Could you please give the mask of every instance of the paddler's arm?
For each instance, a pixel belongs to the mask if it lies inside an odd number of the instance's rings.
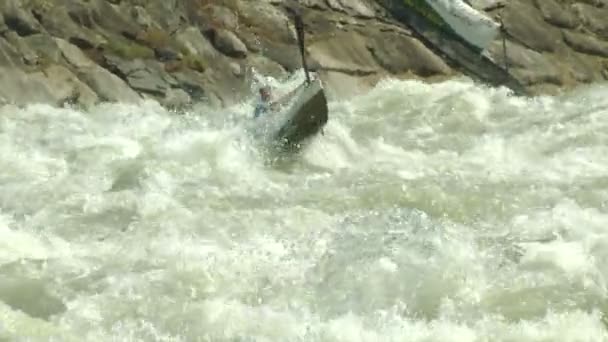
[[[288,93],[284,95],[279,99],[278,99],[272,103],[276,104],[283,104],[289,101],[300,88],[306,84],[304,83],[302,83],[294,89]]]

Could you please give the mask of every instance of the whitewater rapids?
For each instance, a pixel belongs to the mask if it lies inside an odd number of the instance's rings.
[[[608,85],[589,86],[560,96],[525,99],[511,96],[503,89],[488,89],[462,79],[431,85],[413,81],[384,81],[369,93],[352,100],[330,103],[330,119],[324,132],[296,158],[273,161],[244,129],[252,113],[248,102],[220,112],[200,107],[188,113],[171,114],[152,102],[139,106],[101,104],[88,112],[34,105],[21,109],[10,106],[0,107],[0,341],[455,341],[462,342],[493,341],[608,341],[606,314],[608,310]]]

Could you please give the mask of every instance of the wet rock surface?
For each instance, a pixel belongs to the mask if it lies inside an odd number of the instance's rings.
[[[168,107],[181,108],[198,101],[208,101],[224,106],[242,101],[243,96],[250,96],[254,72],[279,78],[301,68],[301,59],[292,22],[286,10],[287,1],[207,0],[163,1],[55,0],[5,0],[0,3],[0,102],[20,104],[39,102],[60,105],[67,103],[90,106],[101,101],[137,102],[152,97]],[[368,89],[384,77],[426,79],[430,82],[468,73],[454,60],[448,60],[421,40],[407,22],[399,21],[376,0],[307,0],[300,2],[305,25],[307,46],[306,53],[310,67],[324,79],[330,93],[346,96]],[[568,89],[582,83],[602,81],[608,78],[608,4],[604,1],[514,0],[507,2],[472,1],[473,5],[504,22],[507,51],[506,61],[511,75],[534,93]],[[505,65],[502,39],[497,39],[488,50],[488,56],[499,66]]]

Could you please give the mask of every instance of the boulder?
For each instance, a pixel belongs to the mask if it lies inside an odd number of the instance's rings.
[[[230,57],[237,58],[245,58],[247,55],[247,49],[244,43],[232,32],[225,29],[211,29],[208,33],[211,42],[216,49],[225,55]]]
[[[85,84],[80,81],[71,71],[64,67],[59,65],[51,65],[39,72],[31,76],[46,85],[56,104],[70,103],[82,106],[88,108],[94,105],[99,100],[97,95]]]
[[[199,29],[194,27],[189,27],[177,33],[176,36],[177,41],[185,47],[190,54],[196,54],[204,60],[212,60],[218,57],[219,53],[207,39],[205,36],[203,36]]]
[[[580,20],[574,15],[570,12],[565,9],[562,5],[554,0],[535,0],[535,4],[539,9],[545,21],[549,23],[558,27],[565,28],[573,28],[578,25]]]
[[[63,6],[53,6],[49,11],[44,13],[44,15],[39,15],[41,22],[44,27],[51,35],[65,39],[77,45],[82,48],[92,48],[106,43],[106,39],[92,29],[76,24],[68,12],[68,8]]]
[[[189,94],[185,91],[181,89],[168,89],[164,97],[161,102],[162,105],[172,110],[181,110],[185,109],[192,104],[192,99]]]
[[[171,76],[167,75],[163,68],[157,62],[137,60],[131,61],[121,59],[117,57],[108,57],[108,63],[113,69],[118,71],[122,78],[126,80],[130,87],[140,92],[163,98],[171,87],[178,84]]]
[[[401,74],[410,72],[422,77],[428,77],[440,75],[446,75],[451,73],[451,69],[442,59],[437,56],[418,40],[412,37],[392,32],[377,32],[374,39],[369,39],[367,44],[369,49],[379,65],[392,74]]]
[[[563,77],[558,66],[553,63],[549,60],[541,53],[511,41],[507,41],[507,60],[509,68],[514,75],[523,83],[527,85],[546,83],[559,85],[563,85]],[[505,65],[502,42],[498,41],[490,45],[488,51],[493,58],[496,64],[503,66]]]
[[[21,41],[31,49],[36,52],[39,58],[45,60],[45,62],[60,63],[62,58],[62,54],[57,44],[51,35],[44,33],[40,33],[21,38]]]
[[[9,42],[0,36],[0,66],[11,66],[15,67],[23,64],[22,56],[19,52],[17,48],[15,47]]]
[[[554,52],[562,42],[560,31],[556,28],[545,22],[538,9],[530,4],[522,2],[510,2],[504,9],[503,19],[506,31],[524,45],[536,51],[541,51]]]
[[[210,5],[205,8],[205,13],[210,24],[214,27],[222,28],[230,30],[234,30],[238,29],[239,25],[239,21],[237,15],[229,8],[225,6],[219,5]]]
[[[340,31],[334,33],[325,39],[317,41],[308,47],[311,59],[318,63],[321,69],[336,71],[352,75],[367,75],[375,73],[380,70],[379,66],[368,48],[367,41],[361,34],[353,31],[344,32]],[[297,51],[294,46],[293,50]]]
[[[581,33],[563,31],[565,32],[563,34],[565,42],[575,50],[584,53],[604,57],[608,57],[608,42],[600,40],[592,36],[580,34]]]
[[[344,12],[354,16],[354,17],[365,18],[369,19],[374,17],[375,13],[370,3],[362,0],[327,0],[328,5],[331,9]]]
[[[41,103],[55,105],[57,104],[56,98],[44,82],[40,80],[40,77],[34,77],[17,68],[0,67],[0,103],[12,103],[16,105],[25,105],[33,103]]]
[[[85,55],[82,52],[79,48],[60,38],[55,38],[57,44],[62,52],[64,58],[76,71],[78,78],[88,85],[99,97],[103,101],[131,102],[130,103],[138,102],[141,98],[138,94],[125,83],[122,79],[96,64]]]
[[[240,20],[239,30],[246,30],[256,34],[270,41],[286,44],[295,43],[295,33],[292,22],[288,18],[285,12],[277,7],[273,6],[269,3],[264,1],[239,1],[237,9]]]
[[[263,75],[273,77],[278,79],[286,75],[285,69],[279,64],[275,62],[268,58],[258,54],[250,54],[247,60],[247,63],[251,70]]]
[[[599,8],[596,6],[581,3],[577,3],[572,5],[575,15],[577,15],[580,20],[587,28],[601,37],[608,40],[608,7]]]
[[[4,25],[9,29],[21,36],[27,36],[33,34],[40,33],[43,29],[32,13],[23,8],[22,2],[18,0],[2,0],[0,3],[0,12],[3,16]]]

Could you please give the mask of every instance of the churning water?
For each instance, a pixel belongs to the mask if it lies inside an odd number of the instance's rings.
[[[556,97],[517,98],[500,89],[488,89],[458,80],[433,85],[416,82],[385,81],[368,94],[346,102],[333,102],[327,129],[296,158],[273,163],[244,128],[252,110],[246,104],[219,113],[200,108],[188,114],[170,114],[151,102],[141,106],[101,105],[88,112],[35,105],[22,109],[7,106],[0,108],[0,341],[584,341],[608,341],[607,319],[608,307],[608,86],[597,85]]]

